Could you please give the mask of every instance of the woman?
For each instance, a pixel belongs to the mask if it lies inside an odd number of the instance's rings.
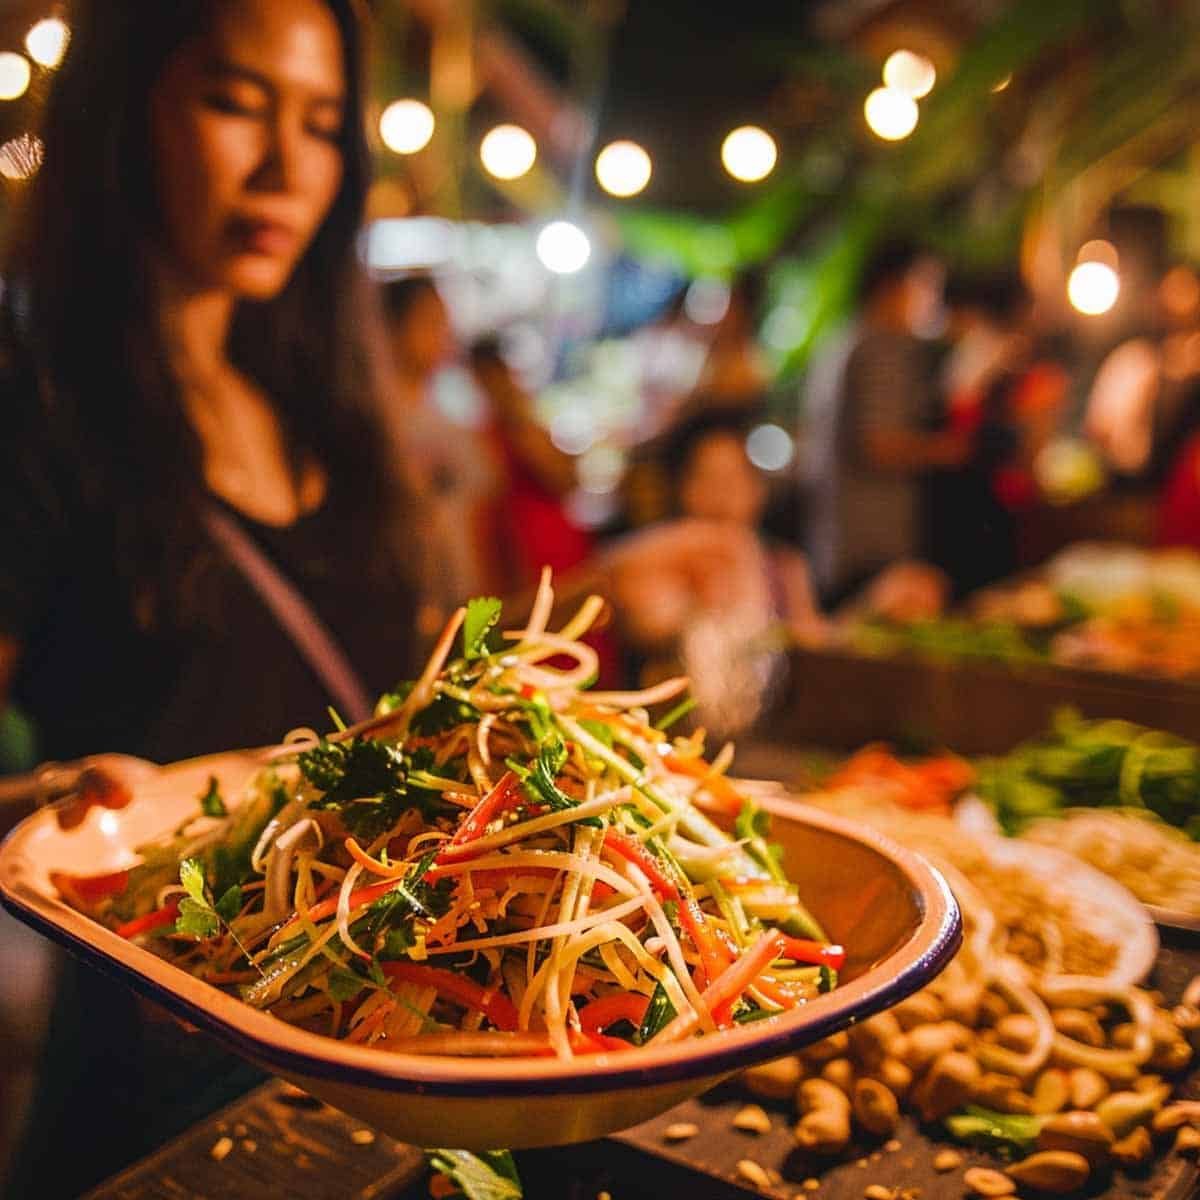
[[[328,686],[312,655],[299,648],[247,572],[243,551],[275,568],[337,639],[368,690],[389,687],[410,665],[411,596],[392,542],[398,509],[372,412],[370,357],[358,308],[354,245],[368,179],[361,104],[361,32],[352,0],[174,0],[169,5],[99,0],[82,7],[45,116],[45,157],[8,270],[5,401],[10,416],[0,455],[0,684],[37,723],[44,754],[58,759],[114,749],[163,761],[212,750],[275,741],[291,724],[327,722]],[[234,1062],[166,1024],[141,1019],[132,1001],[89,973],[65,967],[48,1044],[51,1061],[29,1128],[22,1170],[8,1194],[73,1197],[229,1093]]]
[[[296,585],[373,688],[388,686],[407,664],[410,602],[390,542],[396,510],[371,409],[369,357],[357,308],[354,242],[368,178],[359,99],[359,33],[351,0],[200,0],[145,6],[100,0],[83,8],[46,117],[46,155],[10,269],[8,322],[14,336],[6,392],[11,415],[1,479],[0,625],[11,692],[40,728],[47,757],[120,749],[162,761],[208,750],[274,741],[288,724],[323,718],[328,691],[207,527],[213,509],[236,522]]]

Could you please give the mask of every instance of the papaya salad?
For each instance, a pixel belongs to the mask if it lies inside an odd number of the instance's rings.
[[[381,699],[371,720],[327,734],[301,728],[269,751],[237,804],[227,803],[214,778],[196,813],[168,842],[141,848],[141,864],[116,876],[59,882],[63,895],[123,937],[135,940],[195,976],[285,1021],[344,1040],[392,1051],[473,1056],[583,1055],[667,1042],[776,1016],[835,986],[845,950],[829,943],[783,870],[764,815],[727,775],[732,747],[705,761],[702,732],[675,738],[667,730],[688,706],[684,677],[635,692],[587,690],[597,671],[596,653],[581,639],[605,609],[595,595],[556,633],[548,629],[554,595],[546,573],[524,629],[499,633],[500,601],[479,598],[453,614],[420,677]],[[675,706],[655,723],[650,710]]]

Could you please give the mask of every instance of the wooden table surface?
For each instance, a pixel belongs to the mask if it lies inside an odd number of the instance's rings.
[[[861,1200],[868,1183],[919,1188],[921,1200],[962,1200],[961,1171],[941,1175],[931,1167],[937,1145],[907,1117],[893,1146],[864,1142],[832,1166],[796,1154],[786,1105],[772,1111],[772,1132],[754,1136],[733,1129],[731,1119],[746,1098],[728,1085],[610,1140],[517,1154],[528,1200],[595,1200],[606,1192],[615,1200],[657,1200],[684,1195],[702,1200],[733,1200],[754,1192],[737,1174],[737,1162],[746,1157],[779,1174],[779,1185],[759,1194],[777,1198],[802,1196],[820,1200]],[[87,1200],[413,1200],[429,1196],[422,1154],[285,1085],[272,1081],[214,1115],[89,1194]],[[1183,1200],[1200,1195],[1200,1177],[1195,1162],[1168,1155],[1141,1175],[1117,1174],[1106,1188],[1090,1188],[1087,1200]],[[1153,981],[1173,1001],[1200,967],[1200,937],[1166,933]],[[680,1120],[697,1124],[701,1133],[685,1143],[668,1143],[662,1135],[666,1125]],[[1195,1071],[1181,1090],[1200,1099],[1200,1071]],[[966,1162],[996,1165],[987,1154],[967,1152]],[[803,1188],[807,1179],[819,1179],[816,1191]]]

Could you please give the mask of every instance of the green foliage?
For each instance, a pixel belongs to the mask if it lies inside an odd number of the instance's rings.
[[[336,811],[347,829],[360,840],[369,841],[392,826],[407,806],[407,765],[402,751],[381,741],[356,738],[340,742],[324,741],[299,756],[299,766],[304,777],[323,794],[311,803],[315,809]]]
[[[469,661],[484,656],[487,652],[486,644],[488,636],[498,623],[501,613],[501,601],[495,597],[476,597],[468,601],[463,626],[463,639],[464,657]]]
[[[435,1149],[428,1152],[431,1167],[451,1179],[469,1200],[521,1200],[523,1191],[512,1155],[508,1150],[485,1151],[477,1153],[454,1149]]]

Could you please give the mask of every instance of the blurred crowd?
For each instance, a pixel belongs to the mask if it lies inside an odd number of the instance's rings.
[[[1086,318],[1050,306],[1028,289],[1017,269],[961,271],[914,242],[890,240],[876,246],[862,266],[852,317],[823,341],[800,377],[774,383],[757,335],[763,308],[762,271],[735,280],[717,322],[694,321],[681,291],[650,324],[632,335],[640,354],[639,411],[621,438],[626,463],[615,509],[597,524],[578,503],[577,459],[555,443],[497,334],[463,347],[433,279],[416,275],[383,286],[397,381],[392,417],[400,462],[434,503],[431,574],[444,574],[446,602],[474,590],[515,596],[535,585],[541,565],[549,564],[569,593],[603,548],[648,527],[665,532],[686,522],[742,531],[754,545],[738,604],[707,603],[702,576],[633,578],[606,636],[604,663],[614,682],[645,682],[681,665],[693,673],[709,728],[741,728],[759,714],[772,689],[763,656],[789,643],[819,644],[839,610],[866,607],[897,618],[932,615],[1082,537],[1110,537],[1200,548],[1200,281],[1190,266],[1167,259],[1164,233],[1153,213],[1130,209],[1111,218],[1121,240],[1122,302],[1108,319]],[[479,417],[467,425],[438,415],[436,376],[456,357],[469,364]],[[766,464],[754,445],[766,430],[788,449]],[[754,699],[736,700],[741,678]]]

